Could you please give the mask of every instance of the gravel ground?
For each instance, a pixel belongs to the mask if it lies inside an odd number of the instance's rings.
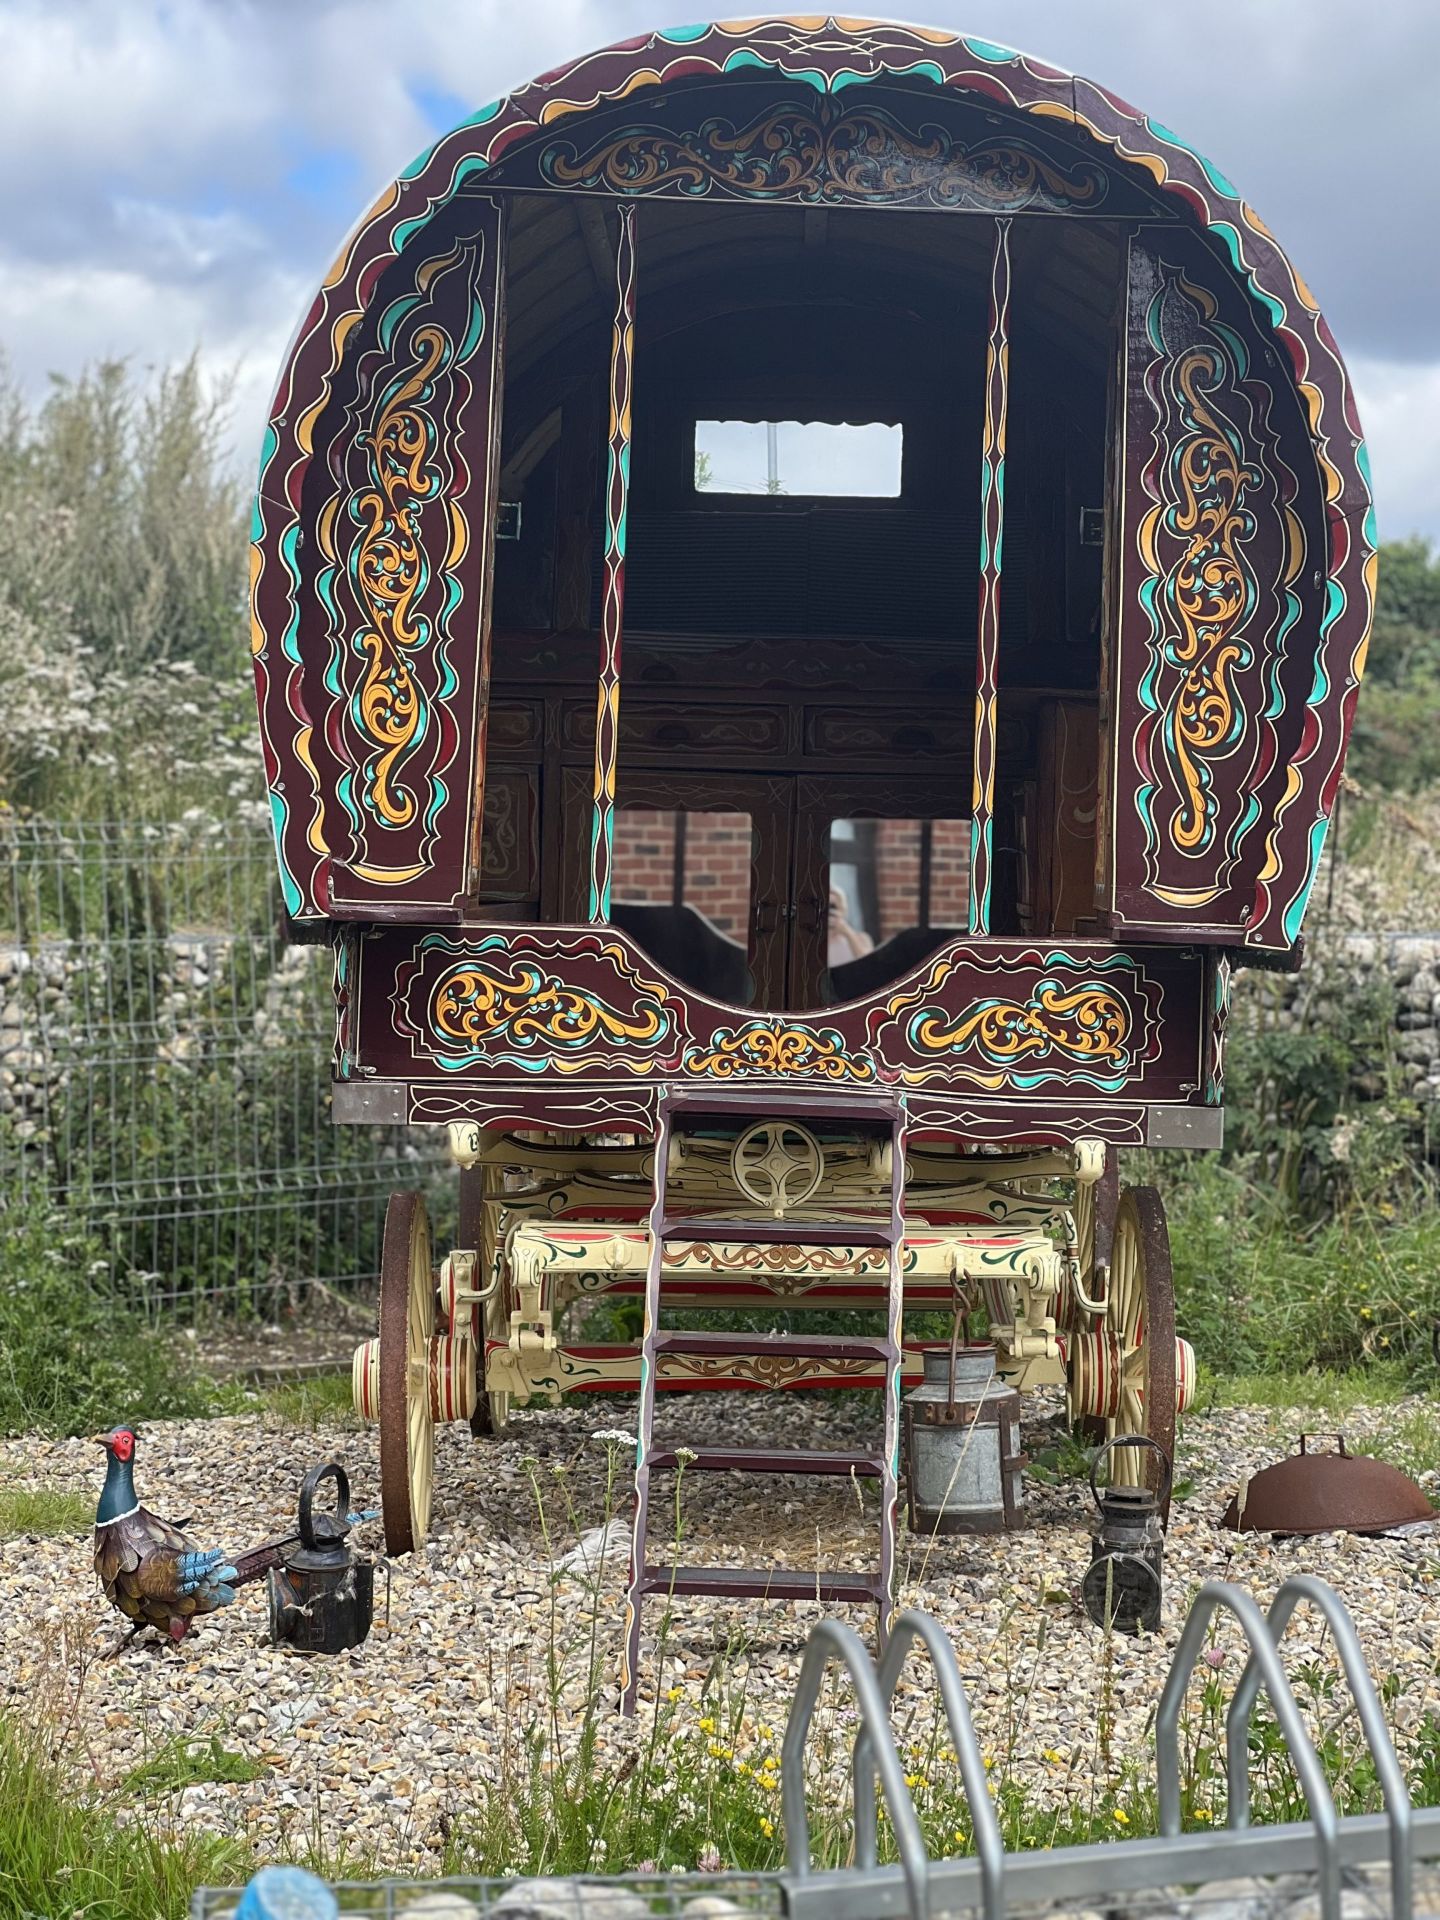
[[[610,1551],[594,1606],[583,1577],[549,1568],[604,1516],[607,1451],[591,1434],[631,1420],[630,1401],[521,1413],[507,1437],[475,1444],[461,1427],[438,1431],[434,1531],[423,1552],[393,1564],[389,1619],[352,1655],[311,1659],[265,1645],[263,1584],[173,1647],[145,1643],[102,1661],[119,1636],[94,1582],[88,1537],[0,1542],[0,1688],[9,1707],[68,1718],[67,1747],[103,1781],[117,1781],[167,1735],[212,1732],[268,1766],[261,1780],[186,1788],[184,1815],[270,1846],[281,1831],[321,1820],[398,1872],[435,1872],[448,1820],[481,1778],[495,1778],[506,1737],[541,1714],[552,1631],[569,1654],[564,1725],[578,1724],[592,1618],[607,1690],[617,1670],[624,1550]],[[902,1600],[936,1613],[955,1640],[980,1734],[1034,1795],[1053,1798],[1088,1776],[1093,1757],[1104,1644],[1072,1599],[1088,1556],[1088,1495],[1079,1485],[1029,1482],[1027,1529],[1009,1536],[914,1542],[902,1535]],[[1314,1416],[1249,1409],[1188,1419],[1178,1470],[1195,1488],[1176,1507],[1168,1542],[1165,1628],[1153,1640],[1113,1642],[1114,1753],[1139,1757],[1189,1594],[1210,1575],[1243,1580],[1264,1603],[1290,1571],[1311,1570],[1334,1582],[1356,1616],[1374,1672],[1405,1677],[1391,1714],[1400,1740],[1440,1699],[1435,1642],[1440,1625],[1440,1545],[1427,1530],[1381,1541],[1343,1535],[1279,1543],[1221,1532],[1214,1523],[1243,1475],[1285,1452]],[[308,1432],[259,1416],[151,1426],[142,1437],[136,1472],[142,1500],[164,1515],[190,1515],[197,1540],[238,1550],[291,1524],[299,1478],[319,1458],[344,1459],[357,1504],[377,1498],[377,1436],[342,1426]],[[874,1493],[862,1515],[847,1483],[706,1475],[685,1483],[683,1557],[700,1562],[866,1565],[873,1549]],[[676,1721],[692,1724],[718,1668],[745,1690],[751,1719],[782,1725],[806,1632],[825,1608],[681,1599],[657,1675],[654,1642],[664,1607],[648,1606],[645,1695],[677,1689]],[[675,1441],[845,1445],[873,1432],[875,1401],[861,1396],[704,1394],[662,1401],[662,1433]],[[0,1480],[95,1491],[101,1460],[87,1441],[0,1443]],[[1032,1395],[1025,1440],[1032,1453],[1055,1443],[1055,1404]],[[1396,1408],[1352,1413],[1345,1428],[1356,1451],[1387,1429]],[[1293,1628],[1296,1660],[1323,1651],[1318,1624],[1302,1614]],[[627,1748],[634,1728],[606,1716],[601,1746]],[[662,1541],[672,1516],[657,1488],[651,1537]],[[918,1663],[911,1685],[917,1704],[927,1692]]]

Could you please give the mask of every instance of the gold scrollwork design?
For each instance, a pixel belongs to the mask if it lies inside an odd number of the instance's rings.
[[[829,1380],[837,1384],[864,1380],[874,1372],[874,1363],[861,1359],[811,1358],[774,1355],[753,1356],[727,1355],[723,1356],[667,1356],[666,1372],[699,1379],[749,1381],[755,1385],[772,1389],[783,1388],[805,1380]]]
[[[415,331],[416,366],[388,395],[367,441],[371,486],[355,498],[352,511],[364,527],[351,565],[370,620],[355,643],[366,657],[366,668],[352,708],[363,735],[379,749],[366,780],[365,798],[387,827],[408,826],[416,812],[415,798],[391,784],[397,765],[418,739],[425,723],[425,701],[412,676],[405,653],[428,640],[428,624],[414,613],[414,604],[428,578],[418,522],[421,506],[439,493],[440,474],[428,464],[434,445],[434,423],[419,404],[450,348],[442,328],[427,325]]]
[[[739,125],[717,116],[684,133],[651,126],[631,127],[605,138],[583,154],[573,142],[556,142],[541,156],[541,171],[553,184],[636,194],[667,191],[691,198],[712,191],[813,204],[846,201],[972,206],[991,211],[1012,211],[1037,206],[1059,211],[1100,204],[1108,184],[1101,169],[1080,163],[1064,166],[1017,142],[994,142],[971,148],[943,127],[932,123],[911,128],[880,106],[823,101],[815,108],[791,103]]]
[[[583,1050],[595,1044],[648,1047],[667,1038],[674,1026],[670,1010],[658,996],[637,995],[632,1012],[622,1013],[592,991],[570,985],[532,963],[516,962],[508,970],[470,961],[447,970],[431,994],[431,1025],[441,1040],[477,1048],[489,1042],[524,1050],[555,1049],[563,1053]]]
[[[974,1051],[989,1065],[1003,1070],[1058,1057],[1065,1062],[1107,1068],[1122,1074],[1131,1066],[1131,1015],[1125,1000],[1106,986],[1096,983],[1067,984],[1054,979],[1042,980],[1024,1001],[996,997],[978,1002],[956,1017],[939,1008],[922,1008],[912,1015],[906,1035],[918,1050],[932,1054]]]
[[[1185,800],[1174,822],[1175,843],[1187,853],[1202,848],[1210,841],[1213,810],[1205,760],[1235,744],[1238,717],[1231,675],[1252,657],[1241,633],[1257,599],[1254,573],[1240,548],[1255,526],[1245,502],[1261,476],[1240,458],[1239,439],[1206,398],[1224,382],[1228,371],[1224,357],[1209,347],[1198,347],[1182,356],[1174,375],[1183,417],[1192,430],[1176,450],[1171,467],[1178,496],[1166,517],[1168,528],[1186,541],[1167,583],[1166,599],[1180,628],[1165,650],[1170,664],[1186,669],[1174,693],[1170,736]]]
[[[848,1051],[842,1035],[835,1029],[812,1029],[794,1022],[755,1020],[736,1028],[716,1028],[707,1047],[698,1044],[687,1049],[682,1062],[685,1073],[724,1079],[767,1074],[790,1077],[814,1077],[831,1081],[869,1082],[877,1076],[874,1061],[868,1054]]]

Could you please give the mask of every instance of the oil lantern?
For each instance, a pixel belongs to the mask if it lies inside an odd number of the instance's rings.
[[[910,1530],[925,1533],[990,1532],[1019,1527],[1023,1520],[1018,1392],[996,1377],[996,1348],[991,1342],[960,1343],[957,1338],[949,1347],[925,1350],[923,1381],[904,1400],[903,1419]]]
[[[268,1584],[271,1640],[311,1652],[338,1653],[362,1643],[368,1634],[373,1618],[374,1563],[354,1556],[347,1543],[350,1523],[350,1488],[343,1466],[334,1461],[311,1468],[302,1482],[299,1501],[298,1544],[287,1549],[279,1566],[269,1569]],[[335,1483],[335,1503],[331,1512],[314,1512],[315,1493],[327,1479]]]
[[[1160,1517],[1170,1484],[1172,1461],[1162,1446],[1147,1435],[1117,1436],[1099,1450],[1091,1467],[1090,1484],[1098,1511],[1089,1564],[1082,1579],[1081,1592],[1086,1612],[1095,1624],[1131,1634],[1157,1631],[1160,1622],[1164,1533]],[[1101,1466],[1116,1449],[1151,1449],[1161,1461],[1162,1483],[1158,1493],[1143,1485],[1108,1484],[1103,1490],[1096,1483]]]

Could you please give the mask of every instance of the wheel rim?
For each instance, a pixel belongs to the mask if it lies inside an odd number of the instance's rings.
[[[1176,1413],[1175,1335],[1173,1285],[1166,1220],[1158,1191],[1149,1187],[1127,1189],[1120,1197],[1111,1252],[1106,1322],[1118,1341],[1120,1354],[1119,1412],[1105,1420],[1106,1439],[1141,1433],[1158,1442],[1173,1461]],[[1111,1477],[1114,1484],[1160,1488],[1161,1466],[1150,1449],[1118,1449],[1111,1457]]]
[[[430,1345],[435,1329],[435,1295],[428,1216],[420,1193],[392,1194],[387,1211],[381,1262],[380,1307],[380,1449],[382,1505],[387,1550],[392,1556],[412,1551],[428,1533],[432,1502],[434,1430],[429,1387]]]

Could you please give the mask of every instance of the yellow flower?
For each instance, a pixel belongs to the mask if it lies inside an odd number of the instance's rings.
[[[1210,1823],[1213,1817],[1208,1809],[1201,1807],[1194,1810],[1194,1815],[1195,1819],[1204,1823]]]
[[[994,1754],[988,1754],[983,1757],[983,1762],[984,1766],[987,1771],[993,1770],[996,1764],[996,1760]]]
[[[1060,1752],[1054,1749],[1047,1749],[1042,1753],[1045,1759],[1053,1764],[1064,1764],[1064,1755]]]
[[[711,1757],[720,1758],[731,1758],[732,1749],[728,1746],[713,1739],[708,1742],[707,1750]]]
[[[968,1837],[964,1830],[960,1828],[956,1828],[953,1833],[953,1838],[956,1843],[962,1846],[967,1844]]]
[[[743,1777],[749,1776],[751,1772],[750,1766],[745,1761],[738,1761],[736,1764],[736,1770],[739,1775]]]
[[[918,1788],[923,1789],[928,1788],[929,1782],[926,1776],[921,1773],[915,1772],[905,1774],[905,1783],[907,1787],[913,1789]]]
[[[679,1686],[675,1686],[668,1690],[666,1695],[667,1701],[673,1703],[679,1701],[683,1696],[683,1688]]]
[[[777,1791],[778,1783],[774,1775],[766,1773],[758,1777],[757,1783],[763,1791],[770,1793]]]
[[[1119,1826],[1127,1826],[1129,1823],[1129,1816],[1125,1813],[1123,1809],[1115,1808],[1112,1816],[1115,1823]]]
[[[769,1724],[763,1722],[758,1724],[757,1731],[760,1738],[767,1740],[773,1738],[774,1730]]]
[[[698,1723],[698,1727],[701,1732],[707,1734],[713,1734],[715,1731],[715,1722],[713,1718],[708,1716],[700,1719]]]
[[[759,1822],[760,1830],[765,1837],[772,1837],[774,1830],[773,1822],[766,1817],[761,1816]]]
[[[767,1754],[762,1763],[763,1768],[767,1771],[775,1771],[778,1767],[778,1761],[773,1754]]]

